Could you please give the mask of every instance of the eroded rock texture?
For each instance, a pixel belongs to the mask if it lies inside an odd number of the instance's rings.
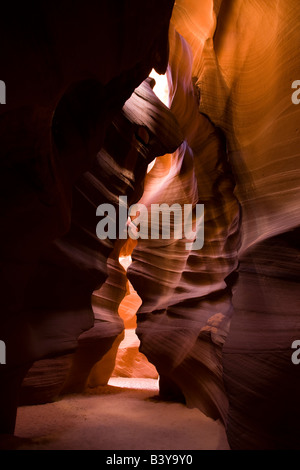
[[[237,252],[239,244],[239,206],[233,193],[234,187],[232,176],[228,166],[224,139],[221,132],[215,129],[208,119],[199,113],[191,76],[192,56],[189,46],[174,30],[171,35],[170,75],[171,97],[170,109],[177,118],[186,139],[175,153],[158,160],[146,179],[142,202],[146,205],[166,203],[170,205],[175,201],[180,204],[205,204],[205,244],[201,250],[186,249],[187,239],[173,240],[140,240],[133,253],[133,264],[128,268],[129,277],[143,302],[138,314],[138,324],[137,333],[141,340],[141,350],[157,368],[160,375],[162,397],[171,397],[180,391],[189,407],[198,407],[210,416],[226,419],[227,401],[222,379],[221,350],[226,337],[232,312],[230,292],[224,279],[237,267]]]
[[[292,230],[299,226],[299,138],[300,109],[291,102],[291,84],[300,74],[299,48],[300,37],[297,25],[300,18],[299,2],[278,1],[275,5],[265,1],[208,1],[198,2],[178,0],[174,9],[173,23],[191,47],[193,60],[193,75],[199,95],[199,111],[208,117],[214,125],[222,130],[226,139],[228,160],[234,176],[235,186],[234,193],[241,207],[241,245],[239,249],[240,275],[233,292],[233,319],[221,362],[225,367],[225,383],[229,406],[227,429],[230,445],[234,448],[300,448],[296,437],[299,418],[299,406],[297,399],[300,370],[291,363],[291,345],[295,338],[300,338],[298,284],[299,280],[299,232]],[[224,247],[225,260],[232,252],[232,245]]]
[[[141,351],[159,372],[161,398],[180,400],[225,423],[229,442],[233,449],[298,448],[297,427],[300,419],[297,399],[300,371],[291,361],[291,343],[300,338],[299,315],[299,179],[300,109],[291,102],[291,83],[300,77],[299,36],[300,7],[296,0],[279,0],[274,4],[266,0],[177,0],[169,23],[173,1],[151,2],[87,2],[55,2],[36,5],[35,16],[22,7],[17,16],[7,8],[6,23],[0,33],[0,40],[10,44],[3,54],[3,77],[7,84],[7,106],[0,108],[2,218],[1,339],[7,342],[8,365],[1,368],[1,432],[12,432],[19,386],[30,365],[35,362],[23,384],[23,402],[50,400],[55,394],[81,391],[104,385],[124,357],[118,347],[124,337],[124,320],[133,325],[121,312],[121,304],[129,293],[128,278],[142,301],[136,318]],[[193,249],[189,234],[180,239],[139,240],[136,244],[97,239],[95,207],[107,201],[118,209],[118,196],[127,195],[129,205],[140,200],[149,210],[152,204],[204,204],[204,248]],[[164,74],[168,64],[169,110],[155,96],[148,75],[152,67]],[[126,272],[120,264],[119,257],[132,255],[133,262]],[[156,158],[155,165],[146,176],[148,164]]]
[[[227,431],[230,444],[234,449],[299,449],[299,442],[297,427],[300,417],[299,397],[300,377],[299,367],[292,363],[291,358],[294,351],[290,348],[294,340],[299,339],[299,308],[300,304],[299,283],[299,229],[269,239],[258,244],[240,258],[239,278],[233,298],[234,314],[229,335],[225,344],[223,360],[225,381],[229,396],[230,404]]]
[[[165,71],[168,59],[168,27],[173,1],[160,2],[123,2],[121,6],[108,1],[96,2],[34,2],[32,6],[7,4],[2,10],[1,43],[7,45],[1,52],[2,77],[7,86],[7,105],[1,107],[1,303],[1,338],[7,346],[7,365],[1,366],[1,432],[13,431],[19,385],[32,362],[48,356],[68,353],[76,348],[78,336],[94,326],[94,316],[91,305],[91,294],[107,279],[106,261],[113,247],[99,241],[95,233],[95,206],[103,201],[92,201],[95,194],[92,174],[82,175],[96,164],[96,156],[103,146],[105,134],[112,119],[139,84],[146,78],[153,67],[160,73]],[[130,136],[137,130],[130,128]]]

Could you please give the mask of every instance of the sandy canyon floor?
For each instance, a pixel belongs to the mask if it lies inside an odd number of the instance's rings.
[[[189,409],[181,404],[158,401],[158,381],[151,379],[132,379],[112,378],[107,386],[84,395],[74,395],[66,396],[53,403],[42,405],[20,407],[18,411],[16,429],[16,438],[2,443],[1,448],[11,448],[23,450],[225,450],[229,449],[224,427],[219,421],[214,421],[208,418],[197,409]]]

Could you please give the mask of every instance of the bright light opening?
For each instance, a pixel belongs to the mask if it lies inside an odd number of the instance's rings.
[[[123,256],[119,257],[119,261],[122,266],[125,270],[126,272],[128,268],[132,262],[132,259],[130,255],[128,256]]]
[[[168,84],[167,75],[160,75],[153,69],[150,74],[149,76],[155,80],[156,84],[153,90],[157,97],[168,107],[169,107],[169,89]]]
[[[156,84],[153,90],[157,97],[168,107],[169,107],[169,88],[168,84],[167,75],[160,75],[153,69],[150,74],[149,76],[155,80]],[[155,165],[156,159],[149,164],[147,171],[147,173],[149,173]]]

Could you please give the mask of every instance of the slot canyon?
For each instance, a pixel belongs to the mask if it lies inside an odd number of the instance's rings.
[[[295,101],[295,82],[300,79],[300,5],[298,0],[123,0],[117,3],[110,0],[42,0],[1,5],[0,51],[0,79],[6,90],[0,101],[1,256],[0,383],[0,449],[47,448],[47,412],[55,422],[69,407],[92,406],[89,412],[97,426],[98,449],[117,449],[113,441],[118,428],[118,414],[124,419],[125,399],[133,382],[139,395],[139,421],[128,429],[127,449],[169,448],[172,443],[154,442],[156,431],[152,429],[146,442],[139,444],[138,432],[152,428],[155,412],[161,421],[176,419],[182,449],[197,449],[198,443],[187,440],[199,432],[203,437],[203,449],[260,450],[300,450],[299,428],[300,350],[300,197],[300,106]],[[122,200],[127,209],[138,203],[148,210],[149,223],[154,225],[151,206],[192,207],[192,228],[199,227],[195,209],[204,204],[204,239],[201,248],[194,245],[196,230],[180,237],[122,236],[129,227],[137,228],[134,217],[123,217]],[[97,208],[102,205],[113,209],[117,220],[108,219],[117,235],[99,237]],[[113,415],[111,441],[107,436],[108,409]],[[45,413],[40,433],[33,428],[41,413]],[[171,232],[177,230],[175,214],[169,214]],[[160,235],[165,226],[161,217],[156,227]],[[29,422],[33,433],[25,434]]]

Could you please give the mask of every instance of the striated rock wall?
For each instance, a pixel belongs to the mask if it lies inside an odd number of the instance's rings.
[[[291,362],[291,343],[300,338],[299,307],[299,180],[300,108],[291,103],[292,83],[300,78],[299,33],[300,7],[296,0],[201,0],[176,0],[169,30],[173,1],[123,2],[121,6],[109,1],[84,3],[77,1],[35,3],[33,12],[21,5],[17,15],[12,4],[4,7],[0,41],[10,45],[1,53],[7,105],[0,107],[1,251],[1,307],[0,338],[7,344],[7,364],[0,369],[0,433],[13,432],[19,390],[24,376],[22,399],[25,404],[47,401],[60,393],[78,392],[104,384],[124,363],[130,375],[138,343],[132,337],[133,319],[126,320],[124,297],[129,302],[128,278],[141,301],[136,322],[141,351],[159,372],[161,398],[180,400],[225,423],[229,442],[233,449],[300,448],[297,440],[299,369]],[[118,196],[127,195],[129,205],[140,200],[149,210],[152,204],[193,204],[204,204],[204,245],[201,250],[185,246],[190,237],[167,240],[143,239],[134,244],[97,239],[95,208],[106,201],[118,209]],[[153,66],[160,74],[166,71],[169,85],[169,110],[156,98],[152,90],[153,82],[146,78]],[[133,262],[125,274],[118,257],[132,255]],[[124,320],[131,329],[125,335],[129,349],[116,351],[124,338]],[[148,166],[157,156],[154,166],[146,176]]]
[[[298,2],[277,1],[276,8],[267,1],[215,1],[207,0],[200,3],[186,0],[179,0],[176,4],[172,19],[177,29],[190,44],[193,54],[193,71],[200,98],[199,111],[208,116],[214,125],[222,129],[226,137],[230,164],[235,177],[237,197],[243,209],[242,252],[259,241],[290,230],[299,225],[298,197],[299,179],[299,108],[292,103],[292,83],[299,77],[300,65],[298,55],[300,38],[297,27],[300,15],[300,8]]]
[[[113,118],[121,109],[136,87],[146,78],[153,67],[160,73],[165,71],[168,60],[168,26],[173,4],[172,0],[148,2],[127,1],[118,6],[110,1],[33,2],[32,6],[7,4],[2,9],[3,24],[0,33],[1,44],[6,44],[1,53],[2,79],[6,85],[6,104],[0,107],[1,171],[1,319],[0,332],[7,349],[7,364],[1,367],[0,407],[1,411],[0,432],[12,432],[20,384],[32,362],[50,355],[68,353],[77,347],[77,338],[95,324],[90,295],[106,280],[106,260],[112,248],[95,239],[95,206],[86,197],[93,193],[93,184],[85,191],[89,175],[81,176],[92,167],[103,144],[106,131]]]
[[[185,38],[192,50],[193,75],[199,96],[199,112],[208,117],[213,125],[221,129],[225,136],[229,163],[234,177],[235,187],[234,193],[241,207],[241,246],[239,250],[239,277],[233,292],[233,318],[223,351],[223,363],[226,392],[229,401],[229,414],[226,422],[230,445],[236,449],[275,448],[299,448],[296,435],[299,418],[299,406],[297,402],[297,390],[299,386],[299,371],[291,360],[293,340],[300,337],[298,284],[299,278],[299,244],[298,240],[299,214],[299,138],[300,108],[292,104],[292,84],[300,74],[299,48],[300,38],[298,28],[300,12],[299,2],[280,0],[275,4],[265,1],[198,1],[178,0],[175,6],[172,20],[177,30]]]
[[[299,439],[297,429],[300,417],[299,397],[300,375],[299,366],[292,364],[292,342],[298,340],[300,332],[299,313],[300,300],[299,287],[299,229],[269,239],[258,244],[240,258],[239,278],[233,298],[234,314],[229,335],[225,344],[223,358],[225,383],[230,402],[227,431],[230,446],[235,449],[299,449]]]
[[[102,149],[98,154],[90,170],[86,172],[75,185],[73,197],[72,225],[67,235],[52,244],[52,250],[48,255],[48,261],[53,267],[45,286],[48,292],[53,289],[48,305],[62,303],[62,313],[73,304],[72,317],[80,313],[80,306],[93,309],[94,325],[79,336],[78,343],[70,368],[66,372],[59,393],[75,393],[106,384],[114,369],[117,349],[124,336],[124,323],[118,313],[122,300],[128,293],[128,282],[125,271],[119,261],[119,257],[125,254],[132,244],[131,240],[99,240],[96,234],[96,209],[101,202],[109,203],[115,208],[118,221],[120,208],[119,197],[126,196],[128,205],[138,201],[143,191],[143,183],[149,163],[156,157],[177,148],[182,139],[180,129],[173,115],[158,99],[152,90],[153,80],[147,79],[138,87],[108,128]],[[30,395],[30,376],[36,374],[34,365],[23,385],[22,396],[27,398],[20,403],[28,403]],[[51,323],[47,330],[49,334],[49,343],[54,351],[55,340],[62,349],[66,345],[59,343],[56,332],[50,329]],[[94,290],[91,298],[91,285],[96,286],[107,272],[107,276],[100,289]],[[40,291],[38,296],[32,296],[36,301],[45,299],[46,294]],[[43,262],[39,276],[47,274],[47,264]],[[88,297],[82,301],[86,286]],[[63,279],[70,280],[70,290],[67,292],[68,284]],[[58,289],[62,284],[65,290]],[[120,229],[117,222],[117,234]],[[35,279],[34,286],[39,280]]]
[[[140,240],[133,252],[133,262],[128,271],[128,276],[143,302],[138,314],[138,324],[137,333],[141,341],[141,350],[156,367],[160,375],[161,394],[164,398],[181,396],[190,407],[197,407],[210,416],[225,420],[228,405],[222,377],[221,351],[228,332],[232,312],[230,288],[225,279],[237,268],[237,254],[240,242],[239,230],[240,216],[239,205],[233,193],[234,184],[227,158],[225,141],[221,132],[213,126],[207,118],[198,112],[198,104],[192,81],[192,53],[188,43],[172,28],[170,34],[170,62],[168,72],[170,91],[170,108],[180,124],[185,140],[175,153],[158,160],[146,179],[142,202],[149,207],[155,203],[199,204],[205,204],[204,245],[201,250],[186,248],[187,239],[173,240]]]

